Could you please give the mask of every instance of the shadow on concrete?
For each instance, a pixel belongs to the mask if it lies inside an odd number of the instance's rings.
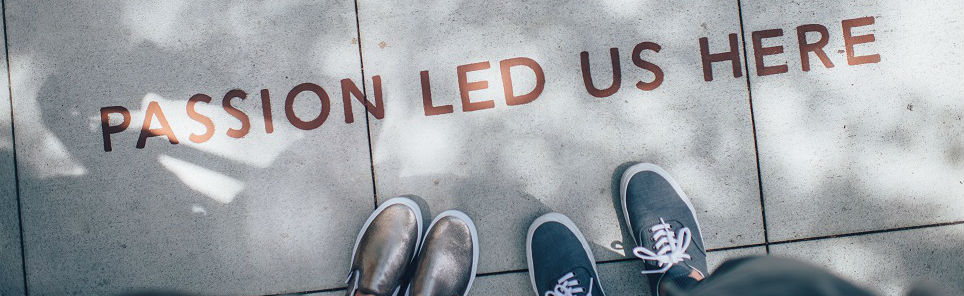
[[[337,81],[359,76],[357,49],[351,42],[354,33],[353,10],[347,3],[303,1],[281,3],[257,2],[223,4],[176,1],[161,3],[107,1],[84,3],[47,3],[9,0],[6,7],[21,186],[28,281],[31,294],[101,294],[137,288],[166,288],[235,294],[293,292],[338,287],[345,279],[340,270],[347,267],[355,232],[372,208],[372,189],[364,124],[343,124]],[[249,138],[266,133],[254,120],[261,115],[258,90],[271,89],[276,132],[240,147],[221,150],[234,158],[192,147],[186,135],[203,131],[197,122],[171,122],[181,143],[173,146],[163,137],[149,138],[145,149],[134,149],[145,99],[155,96],[169,103],[163,110],[169,119],[183,117],[185,101],[197,92],[213,96],[212,106],[217,106],[226,91],[238,88],[245,90],[250,97],[232,103],[253,118]],[[294,86],[307,81],[324,86],[332,98],[331,115],[321,128],[301,133],[289,125],[283,113],[284,95]],[[98,108],[115,105],[128,107],[135,116],[128,131],[112,135],[113,151],[103,152]],[[227,200],[217,200],[187,186],[202,169],[242,184],[242,190]],[[224,132],[241,124],[219,109],[217,113],[200,111],[215,120],[216,134],[209,144],[230,143]],[[265,165],[257,151],[273,149],[279,139],[298,139]],[[175,159],[197,174],[177,175],[162,160]]]
[[[258,167],[152,137],[144,150],[133,149],[136,130],[115,135],[115,151],[103,153],[98,126],[90,124],[101,106],[123,105],[134,109],[149,92],[182,105],[193,93],[204,92],[215,98],[236,87],[252,95],[241,109],[258,115],[253,95],[261,88],[271,89],[276,99],[299,82],[318,82],[337,99],[337,81],[345,77],[325,74],[341,63],[357,67],[357,58],[323,52],[331,38],[320,34],[345,29],[332,21],[319,19],[326,5],[308,2],[277,6],[264,3],[222,5],[178,2],[171,21],[162,21],[169,9],[146,8],[138,12],[130,3],[114,2],[51,4],[12,1],[7,3],[12,86],[16,110],[28,279],[38,293],[91,293],[129,288],[132,282],[202,291],[214,289],[230,293],[269,293],[307,291],[340,286],[340,268],[347,265],[352,240],[371,208],[371,176],[345,173],[369,169],[364,161],[312,162],[321,153],[298,147],[282,152],[268,167]],[[472,216],[481,231],[483,250],[510,250],[482,257],[490,271],[521,266],[524,230],[535,218],[550,211],[589,212],[598,217],[618,212],[618,176],[630,163],[618,165],[610,181],[609,166],[631,160],[660,162],[686,178],[684,187],[695,189],[694,202],[702,221],[745,220],[752,233],[727,232],[728,225],[704,225],[716,248],[762,242],[762,221],[755,211],[738,211],[736,204],[718,200],[716,195],[744,195],[758,201],[756,175],[732,175],[755,172],[756,163],[743,163],[745,151],[724,147],[752,147],[747,118],[731,119],[730,111],[749,115],[748,103],[729,111],[700,107],[726,98],[748,99],[744,96],[703,97],[708,84],[696,84],[678,93],[626,95],[600,100],[576,100],[571,106],[552,105],[552,98],[586,97],[578,84],[542,98],[526,108],[563,110],[533,117],[521,109],[490,110],[513,120],[465,120],[460,131],[441,140],[455,148],[459,161],[451,166],[456,173],[379,175],[380,199],[407,192],[426,197],[420,203],[429,213],[457,207]],[[495,16],[513,17],[502,32],[524,40],[538,40],[554,30],[569,38],[554,48],[527,49],[528,44],[506,44],[504,52],[454,56],[447,66],[515,54],[514,47],[547,57],[564,51],[576,66],[579,50],[591,52],[595,77],[607,77],[604,54],[609,47],[620,47],[623,58],[623,93],[635,91],[630,81],[645,74],[628,66],[628,49],[637,42],[667,36],[646,33],[660,29],[642,19],[619,17],[620,9],[603,4],[566,2],[582,9],[568,9],[560,4],[505,3],[501,9],[464,1],[439,8],[440,15],[419,17],[417,28],[430,28],[443,19],[458,17],[461,25],[448,29],[490,32]],[[901,208],[900,216],[861,216],[884,228],[900,225],[903,216],[928,216],[938,204],[923,208],[881,203],[869,196],[901,193],[865,187],[868,180],[840,173],[865,168],[858,163],[840,162],[838,167],[813,168],[821,182],[812,185],[813,198],[847,200],[843,208],[826,210],[834,216],[845,216],[854,209],[872,213]],[[212,169],[243,183],[245,189],[226,205],[189,188],[156,159],[165,155]],[[275,136],[305,136],[290,147],[324,144],[360,144],[323,154],[340,156],[366,150],[359,123],[344,126],[339,120],[340,102],[333,98],[331,116],[319,132],[300,134],[279,131]],[[914,125],[927,125],[927,116],[908,118],[916,123],[871,127],[847,126],[849,133],[883,137],[874,145],[882,151],[906,151],[917,146]],[[433,48],[451,51],[462,44],[443,44],[425,32],[417,32],[404,42],[388,44],[389,48],[418,52]],[[669,116],[644,126],[639,119],[654,115],[643,109],[623,110],[631,115],[609,113],[611,105],[628,104],[631,99],[656,101]],[[672,141],[629,147],[610,144],[629,137],[647,137],[648,130],[685,122],[691,130],[666,129],[662,134]],[[632,239],[623,230],[593,240],[592,252],[611,258],[622,257],[617,246]],[[923,144],[946,146],[944,159],[958,168],[964,166],[960,134]],[[585,10],[612,14],[607,31],[562,20],[577,19]],[[817,106],[834,103],[812,96],[797,111],[814,121],[835,120]],[[667,65],[688,64],[693,60],[668,47],[656,60]],[[526,131],[541,124],[554,125],[585,118],[586,126],[568,130]],[[891,258],[880,266],[908,266],[930,259],[912,256]],[[589,37],[628,31],[626,41],[611,45]],[[924,240],[928,250],[954,254],[961,246]],[[374,150],[391,150],[393,146],[376,146],[383,124],[370,117]],[[906,93],[909,103],[925,109],[927,92]],[[953,129],[960,128],[960,114],[937,113]],[[395,159],[374,162],[378,171],[404,167]],[[667,79],[699,76],[699,67],[667,75]],[[158,24],[123,25],[146,15],[159,18]],[[568,164],[596,161],[594,175]],[[683,17],[661,24],[667,30],[686,25]],[[422,116],[418,104],[393,111]],[[858,160],[874,151],[855,151],[842,158]],[[567,79],[579,76],[561,69],[545,69]],[[230,118],[218,122],[219,133],[237,123]],[[414,60],[415,65],[431,64],[439,55]],[[590,230],[614,229],[612,225],[583,224]],[[618,162],[601,156],[630,151]],[[820,220],[800,219],[811,223],[802,229],[820,229]],[[833,21],[849,17],[843,4]],[[867,245],[864,250],[887,249],[890,245]],[[551,184],[532,186],[535,179],[555,181]],[[794,161],[774,152],[773,161]],[[685,54],[692,55],[698,36],[694,38]],[[275,112],[275,123],[285,125],[282,114]],[[233,18],[219,18],[215,12],[234,13]],[[832,144],[842,147],[861,143],[845,141]],[[332,130],[350,130],[357,132],[344,136]],[[506,146],[530,149],[517,154]],[[853,81],[824,81],[832,86]],[[792,175],[773,168],[772,175]],[[269,284],[250,290],[252,282]],[[522,163],[527,156],[542,162]],[[861,116],[859,108],[851,110],[855,119]],[[422,70],[402,68],[406,75]],[[632,132],[610,128],[632,126]],[[613,197],[611,212],[605,196]]]

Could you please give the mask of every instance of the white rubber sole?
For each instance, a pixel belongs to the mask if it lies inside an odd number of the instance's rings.
[[[463,212],[456,210],[447,210],[436,216],[430,224],[426,233],[430,233],[439,220],[446,217],[453,217],[463,221],[468,227],[470,231],[472,243],[472,250],[473,256],[470,277],[465,291],[462,296],[467,296],[469,293],[476,277],[479,258],[479,253],[478,232],[476,227],[470,218]],[[411,283],[406,287],[404,295],[408,296],[410,293]],[[422,246],[420,245],[416,254],[420,255]]]
[[[635,242],[640,240],[637,237],[630,219],[626,205],[626,193],[630,179],[636,174],[641,172],[648,171],[656,173],[666,179],[667,181],[679,195],[692,213],[696,222],[697,231],[702,234],[699,222],[696,216],[696,212],[689,199],[674,179],[669,174],[669,173],[657,165],[649,163],[641,163],[630,166],[624,173],[621,178],[620,193],[621,201],[621,205],[626,223],[629,228],[630,233]]]
[[[593,254],[588,244],[583,235],[576,226],[569,218],[562,214],[553,212],[545,214],[537,218],[530,226],[527,232],[526,243],[526,249],[527,263],[529,271],[530,282],[536,295],[542,295],[538,289],[534,277],[532,257],[532,237],[535,230],[543,224],[550,222],[556,222],[562,224],[576,236],[591,261],[593,272],[596,276],[598,281],[599,274]],[[601,295],[605,295],[603,287],[599,284]]]
[[[422,240],[423,239],[422,214],[421,210],[417,203],[410,199],[402,197],[396,197],[390,199],[379,205],[373,213],[366,220],[356,239],[352,252],[352,257],[350,263],[349,269],[351,269],[351,264],[353,264],[358,247],[363,236],[367,231],[374,219],[376,217],[387,208],[393,205],[400,204],[408,207],[415,213],[417,221],[417,226],[418,230],[416,244],[416,252],[414,252],[410,261],[411,263],[415,259],[421,246]]]

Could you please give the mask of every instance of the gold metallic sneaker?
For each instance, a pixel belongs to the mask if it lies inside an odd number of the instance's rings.
[[[356,291],[361,293],[382,296],[397,295],[404,282],[404,277],[418,249],[422,235],[422,219],[421,210],[415,202],[407,198],[397,197],[389,200],[380,205],[370,216],[359,233],[354,248],[347,282],[348,286],[346,295],[353,296]]]
[[[470,218],[462,212],[454,210],[450,210],[442,213],[434,219],[429,228],[419,251],[418,261],[409,287],[405,295],[428,296],[444,296],[467,295],[475,278],[479,254],[478,235],[475,226]]]

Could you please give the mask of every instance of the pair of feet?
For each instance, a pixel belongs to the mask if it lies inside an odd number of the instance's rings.
[[[707,274],[706,255],[698,223],[689,200],[666,171],[653,164],[641,163],[629,167],[622,176],[620,186],[621,205],[626,225],[636,245],[631,254],[645,262],[642,273],[648,275],[654,295],[659,295],[664,283],[670,282],[683,287],[694,284]],[[537,295],[552,296],[601,296],[605,294],[599,282],[595,261],[588,245],[582,234],[570,219],[560,213],[549,213],[536,219],[528,230],[526,248],[530,279]]]
[[[471,220],[463,213],[452,210],[441,213],[430,225],[423,240],[421,210],[415,202],[406,198],[393,198],[380,205],[367,220],[356,241],[348,281],[348,295],[396,295],[404,291],[404,295],[466,295],[475,277],[479,251],[477,233]],[[621,205],[627,228],[631,233],[636,245],[631,253],[645,262],[642,274],[648,274],[656,296],[665,281],[685,286],[694,283],[707,274],[705,249],[693,208],[688,199],[668,173],[655,165],[643,163],[631,166],[623,174],[620,185]],[[605,295],[599,281],[595,261],[586,241],[574,223],[562,214],[550,213],[536,219],[530,227],[526,239],[527,260],[531,282],[538,296],[580,296]]]
[[[451,210],[439,214],[430,224],[423,237],[422,212],[418,204],[408,198],[398,197],[389,200],[379,206],[366,221],[356,240],[347,281],[348,287],[347,295],[466,295],[475,277],[479,253],[477,231],[471,219],[461,211]]]

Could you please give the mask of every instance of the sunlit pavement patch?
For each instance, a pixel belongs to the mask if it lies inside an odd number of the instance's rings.
[[[775,241],[964,220],[964,98],[964,86],[961,82],[964,70],[960,54],[964,49],[964,25],[959,21],[964,5],[959,1],[901,2],[862,1],[742,1],[750,61],[752,92],[758,137],[762,180],[770,241]],[[767,52],[762,58],[765,67],[786,66],[786,71],[759,72],[755,57],[757,52]],[[751,33],[759,36],[759,51],[751,43]],[[822,38],[826,43],[818,53],[809,44],[819,44]],[[768,48],[782,47],[783,53]]]
[[[960,260],[964,255],[964,224],[938,227],[881,233],[857,236],[819,240],[771,246],[771,251],[774,255],[794,257],[829,269],[834,272],[854,281],[862,286],[888,296],[906,295],[906,291],[917,285],[929,285],[942,291],[947,291],[947,295],[960,295],[964,290],[964,284],[961,280],[964,275],[964,268]]]

